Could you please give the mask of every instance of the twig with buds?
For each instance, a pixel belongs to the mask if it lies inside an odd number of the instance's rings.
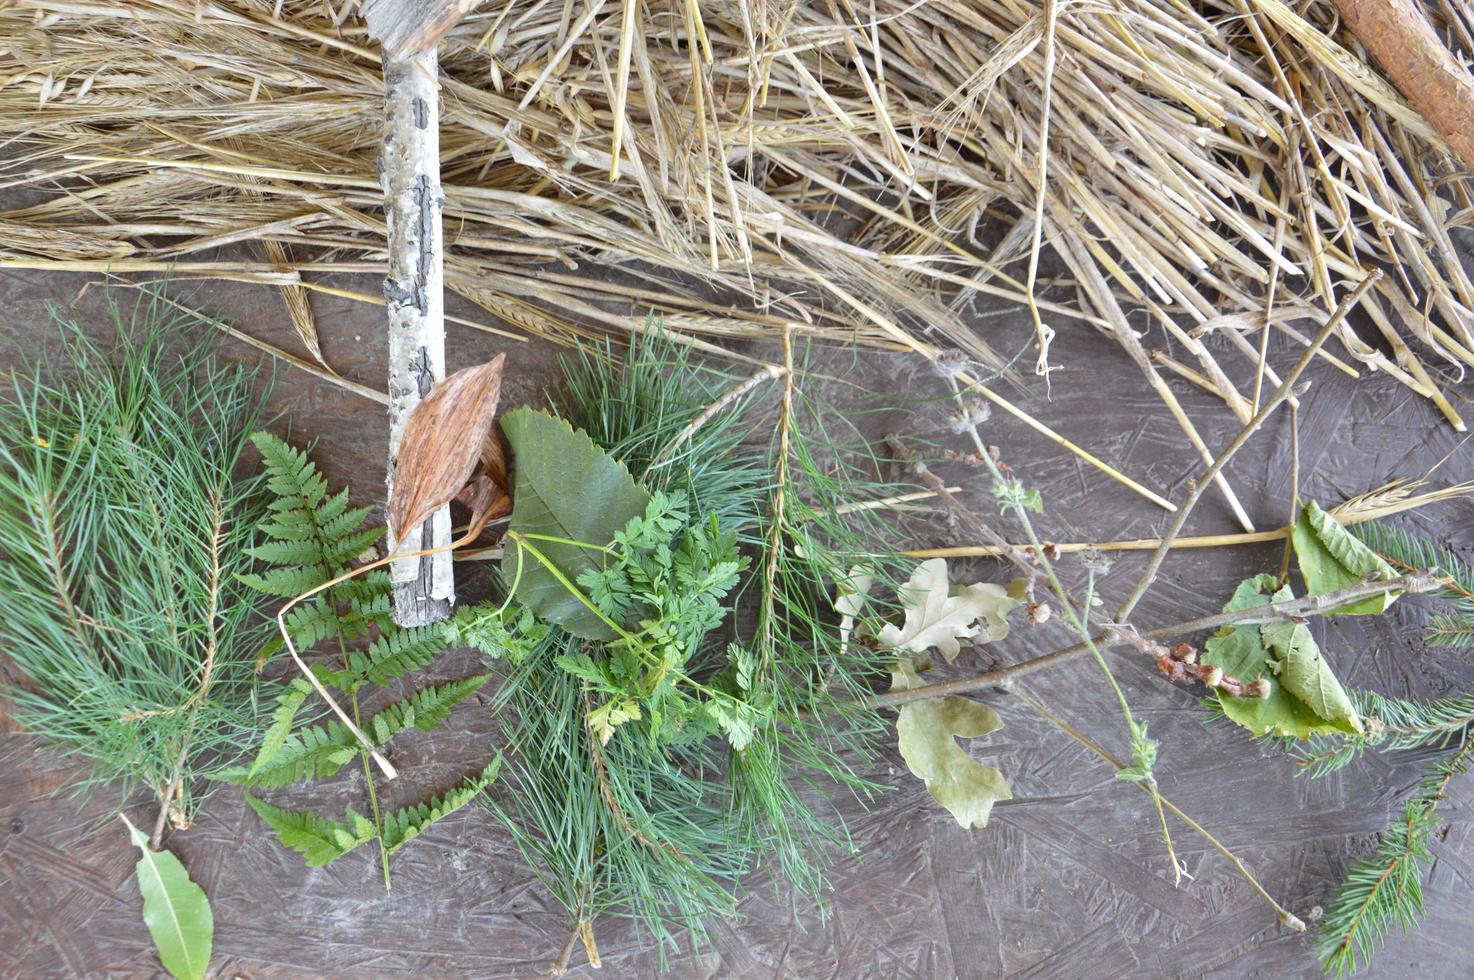
[[[1415,572],[1390,581],[1372,579],[1332,592],[1302,597],[1189,620],[1139,633],[1114,624],[1092,640],[1101,647],[1123,642],[1135,645],[1132,635],[1142,643],[1169,640],[1194,633],[1230,626],[1260,624],[1284,620],[1300,621],[1388,591],[1416,594],[1431,592],[1443,586],[1448,580],[1430,572]],[[873,707],[889,707],[925,699],[1009,686],[1021,677],[1055,665],[1073,660],[1088,652],[1089,648],[1082,642],[1012,665],[969,677],[940,682],[908,690],[874,695],[866,703]],[[1222,685],[1221,670],[1217,679]],[[1208,678],[1198,677],[1206,683]]]

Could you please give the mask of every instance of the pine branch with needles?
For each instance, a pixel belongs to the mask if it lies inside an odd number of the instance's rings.
[[[140,784],[153,794],[160,809],[150,840],[157,850],[166,826],[187,827],[212,774],[236,761],[258,723],[253,655],[261,643],[260,614],[265,600],[238,580],[258,564],[250,551],[263,507],[260,478],[239,476],[238,464],[262,409],[255,373],[222,363],[211,351],[209,327],[155,290],[143,292],[131,313],[112,306],[116,341],[106,350],[80,324],[55,317],[60,342],[53,362],[17,372],[13,390],[0,399],[0,637],[17,683],[5,689],[19,723],[33,735],[86,763],[75,784],[83,791],[116,781],[126,794]]]

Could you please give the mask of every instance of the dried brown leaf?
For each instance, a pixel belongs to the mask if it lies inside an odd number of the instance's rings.
[[[488,448],[500,393],[505,357],[504,353],[484,364],[456,372],[437,385],[409,415],[402,438],[388,511],[390,529],[397,538],[405,528],[415,527],[467,487]]]

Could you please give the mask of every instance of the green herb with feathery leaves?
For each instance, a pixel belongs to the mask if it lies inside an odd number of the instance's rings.
[[[579,548],[599,562],[561,585],[605,621],[612,639],[589,640],[556,627],[521,661],[504,661],[505,679],[494,698],[507,742],[503,782],[489,805],[511,832],[554,897],[568,909],[573,926],[562,962],[579,935],[596,963],[590,923],[601,914],[625,915],[642,925],[665,951],[679,947],[683,935],[702,943],[712,918],[733,914],[740,879],[755,867],[767,866],[794,884],[793,902],[817,900],[824,889],[824,844],[847,844],[842,826],[825,805],[809,802],[802,790],[819,781],[865,794],[876,788],[857,774],[882,723],[857,698],[894,658],[835,637],[830,596],[855,561],[891,556],[875,514],[844,511],[858,499],[894,495],[855,430],[826,431],[835,417],[796,384],[786,395],[787,456],[747,441],[766,407],[726,398],[743,380],[689,361],[685,351],[654,332],[620,357],[609,349],[584,351],[565,361],[560,412],[648,490],[648,503],[604,541],[549,541],[549,535],[519,533],[516,513],[501,575],[512,591],[555,549]],[[762,611],[755,625],[729,615],[745,596]],[[774,525],[771,500],[780,479],[786,483],[782,524]],[[569,613],[573,629],[588,625]]]

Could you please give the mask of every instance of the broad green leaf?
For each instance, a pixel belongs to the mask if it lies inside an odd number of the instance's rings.
[[[1227,674],[1248,681],[1263,675],[1268,655],[1256,626],[1243,628],[1229,627],[1220,630],[1206,642],[1202,662],[1222,669]],[[1274,589],[1277,579],[1271,574],[1261,574],[1240,583],[1222,612],[1228,613],[1268,604],[1272,599],[1267,590]]]
[[[500,423],[514,451],[514,505],[510,531],[588,543],[602,548],[632,519],[644,515],[650,495],[635,482],[627,468],[595,445],[587,435],[546,412],[523,408],[504,415]],[[611,640],[616,634],[532,555],[513,547],[502,562],[501,576],[509,586],[516,582],[516,597],[543,619],[586,639]],[[571,584],[585,571],[603,568],[603,554],[600,550],[532,538],[530,544],[548,558]]]
[[[1284,689],[1309,707],[1315,715],[1343,731],[1362,733],[1363,726],[1357,712],[1319,650],[1308,627],[1304,623],[1278,622],[1261,625],[1260,634],[1277,658],[1271,665]]]
[[[912,773],[922,779],[931,795],[965,828],[986,827],[994,801],[1012,799],[1010,786],[998,769],[978,763],[956,743],[956,738],[980,738],[1002,727],[1002,721],[992,709],[982,703],[961,697],[951,696],[905,704],[900,708],[897,728],[900,753]],[[920,687],[921,681],[910,662],[904,660],[895,666],[893,691]]]
[[[946,560],[938,558],[922,562],[898,593],[905,615],[903,627],[887,624],[876,637],[886,645],[920,654],[935,646],[950,663],[959,654],[959,638],[977,638],[984,642],[998,641],[1008,634],[1007,614],[1021,603],[1009,595],[1004,587],[989,583],[978,583],[954,589],[950,583]]]
[[[191,880],[180,861],[168,851],[152,851],[147,836],[120,814],[129,831],[132,841],[143,853],[136,867],[139,888],[143,898],[143,916],[165,969],[178,980],[193,980],[204,977],[211,955],[214,927],[212,911],[204,891]]]
[[[1398,577],[1396,571],[1384,560],[1349,532],[1332,516],[1324,511],[1313,501],[1307,501],[1292,530],[1292,541],[1297,561],[1309,595],[1318,595],[1359,584],[1370,577],[1389,581]],[[1337,608],[1329,615],[1381,614],[1394,600],[1397,594],[1390,591]]]
[[[1226,716],[1256,735],[1273,734],[1304,738],[1311,735],[1360,730],[1360,722],[1305,626],[1289,622],[1224,628],[1206,642],[1201,660],[1246,683],[1265,677],[1271,682],[1270,695],[1265,698],[1236,697],[1220,693],[1217,701]],[[1240,583],[1224,611],[1232,612],[1293,598],[1290,588],[1268,595],[1277,580],[1271,575],[1260,575]],[[1303,636],[1280,635],[1280,627],[1303,630]]]

